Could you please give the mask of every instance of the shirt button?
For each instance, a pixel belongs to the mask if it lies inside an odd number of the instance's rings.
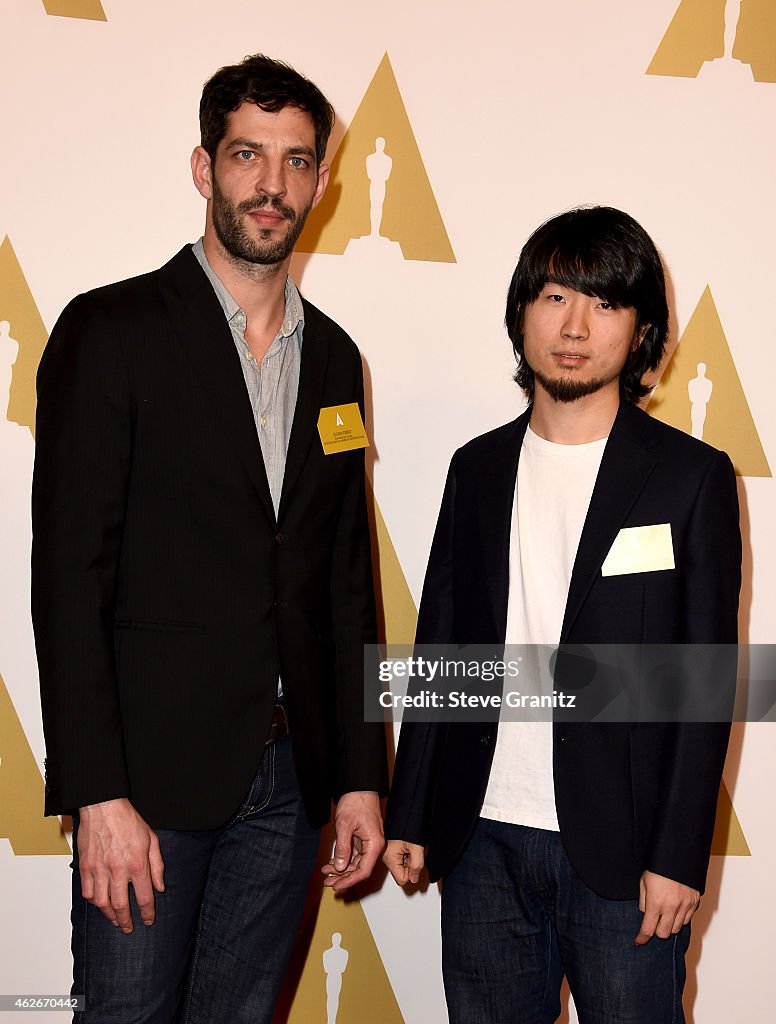
[[[260,420],[261,427],[265,427],[267,423],[267,418],[268,417],[262,416]]]
[[[248,361],[253,362],[255,359],[254,355],[249,351],[245,352],[245,357]]]

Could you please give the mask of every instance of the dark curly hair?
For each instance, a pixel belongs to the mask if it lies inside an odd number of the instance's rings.
[[[288,65],[260,54],[246,56],[240,64],[222,67],[208,80],[203,89],[199,111],[201,145],[213,160],[218,146],[225,134],[228,116],[244,102],[253,102],[266,111],[275,113],[287,106],[299,108],[310,115],[315,131],[317,165],[322,163],[335,116],[333,107],[314,84]]]
[[[601,298],[616,308],[633,308],[636,313],[636,332],[647,328],[641,343],[628,357],[619,380],[621,400],[635,403],[652,389],[642,383],[643,374],[658,367],[664,351],[668,333],[668,315],[663,267],[655,245],[641,226],[627,214],[611,207],[587,207],[570,210],[546,222],[535,231],[523,247],[508,290],[505,323],[518,364],[514,378],[531,403],[534,399],[535,383],[534,372],[524,359],[523,322],[526,307],[537,298],[548,281],[585,294]]]

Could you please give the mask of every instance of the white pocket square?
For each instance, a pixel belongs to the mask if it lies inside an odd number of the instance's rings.
[[[602,576],[609,576],[671,569],[675,568],[671,529],[670,522],[646,526],[627,528],[620,530],[602,566]]]

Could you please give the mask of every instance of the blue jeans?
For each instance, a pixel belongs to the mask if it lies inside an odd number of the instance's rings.
[[[689,925],[668,939],[652,938],[644,947],[633,944],[642,919],[637,900],[604,900],[587,887],[575,873],[565,853],[558,833],[481,818],[461,859],[442,883],[443,976],[450,1024],[552,1024],[560,1014],[559,989],[566,974],[581,1024],[684,1024],[681,999],[685,978],[684,958],[689,940]]]
[[[295,938],[318,848],[319,831],[308,824],[301,801],[289,738],[282,737],[266,748],[251,789],[234,817],[222,828],[205,832],[157,830],[165,867],[165,892],[156,894],[156,921],[151,927],[143,926],[131,892],[134,931],[126,936],[81,896],[76,835],[74,830],[73,923],[74,994],[84,993],[87,1009],[73,1018],[79,1024],[260,1024],[269,1022]]]

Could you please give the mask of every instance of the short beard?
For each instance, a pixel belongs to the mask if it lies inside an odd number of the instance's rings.
[[[563,403],[571,403],[584,397],[595,393],[611,382],[615,377],[607,378],[594,378],[586,380],[577,380],[567,377],[549,378],[534,370],[535,380],[541,385],[543,389],[553,400]]]
[[[307,207],[297,213],[278,199],[267,195],[247,200],[235,205],[226,198],[213,180],[212,217],[215,233],[227,256],[235,262],[241,261],[256,265],[274,265],[282,262],[290,256],[300,235],[311,207]],[[265,208],[283,216],[288,222],[288,229],[285,237],[272,240],[270,229],[262,229],[259,239],[252,239],[242,226],[239,216]]]

